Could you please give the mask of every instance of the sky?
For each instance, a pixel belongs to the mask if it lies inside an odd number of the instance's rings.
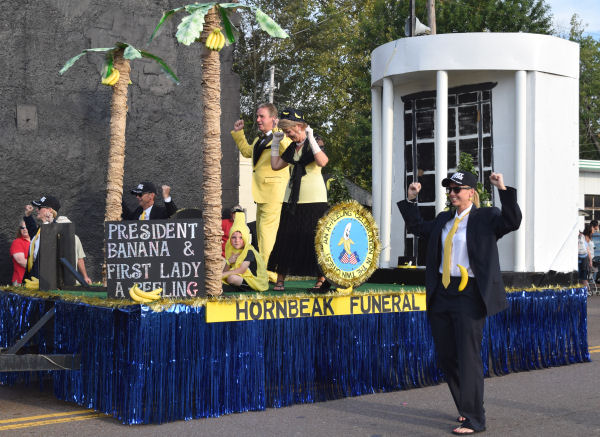
[[[554,24],[556,29],[562,34],[568,32],[570,28],[570,19],[575,12],[582,21],[584,25],[588,25],[585,29],[587,34],[591,35],[596,39],[600,39],[600,0],[545,0],[546,4],[550,5],[552,13],[554,17]]]

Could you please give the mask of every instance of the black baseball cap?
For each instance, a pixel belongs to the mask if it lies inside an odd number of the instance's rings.
[[[131,190],[131,193],[135,195],[140,195],[144,193],[152,193],[157,194],[156,188],[155,185],[151,182],[149,182],[145,181],[147,182],[142,182],[138,184],[135,188]]]
[[[307,123],[306,122],[302,111],[291,108],[287,108],[282,111],[280,116],[280,120],[289,120],[295,122]]]
[[[463,171],[458,171],[453,174],[450,178],[446,178],[442,180],[442,187],[448,187],[452,183],[463,186],[468,186],[476,189],[478,180],[475,175],[469,172]]]
[[[60,204],[59,200],[55,197],[50,195],[45,195],[40,198],[40,199],[32,201],[31,204],[36,207],[41,208],[45,207],[47,208],[51,208],[57,212],[60,208]]]

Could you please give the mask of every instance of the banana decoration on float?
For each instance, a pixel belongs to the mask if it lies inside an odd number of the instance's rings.
[[[345,294],[343,295],[352,294],[353,292],[353,286],[351,286],[347,288],[336,288],[336,291],[340,294]]]
[[[24,282],[24,287],[31,290],[35,290],[39,289],[39,279],[35,277],[31,277],[31,279],[25,279]]]
[[[220,51],[224,47],[225,43],[225,37],[219,28],[216,28],[208,35],[205,46],[210,50],[216,51]]]
[[[462,291],[465,289],[469,279],[468,273],[467,269],[463,266],[459,264],[456,265],[460,268],[461,276],[461,280],[458,287],[458,291]]]
[[[132,299],[137,302],[144,303],[149,303],[160,299],[162,291],[162,288],[158,288],[149,292],[146,292],[140,289],[136,282],[129,290],[129,294]]]
[[[107,76],[108,77],[102,79],[102,84],[109,86],[114,86],[118,81],[120,77],[120,72],[115,68],[114,67],[111,73],[111,74]]]

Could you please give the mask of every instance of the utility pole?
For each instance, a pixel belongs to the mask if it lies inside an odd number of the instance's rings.
[[[435,35],[436,33],[436,23],[435,4],[435,0],[427,0],[427,8],[428,22],[428,26],[431,30],[431,35]]]
[[[416,28],[415,30],[416,24],[415,4],[415,0],[410,0],[409,4],[410,12],[410,29],[409,36],[411,37],[415,36]]]
[[[271,65],[270,70],[270,77],[268,89],[269,97],[269,103],[273,103],[274,99],[274,95],[275,83],[274,81],[275,77],[275,67]]]

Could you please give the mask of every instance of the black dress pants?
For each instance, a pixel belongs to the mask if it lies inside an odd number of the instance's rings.
[[[470,278],[467,287],[460,293],[457,288],[461,278],[452,277],[448,290],[443,287],[440,280],[431,301],[428,315],[438,359],[438,363],[444,374],[459,414],[468,420],[464,424],[475,430],[485,430],[485,411],[483,405],[484,386],[483,365],[481,357],[481,347],[485,317],[485,307],[474,278]]]

